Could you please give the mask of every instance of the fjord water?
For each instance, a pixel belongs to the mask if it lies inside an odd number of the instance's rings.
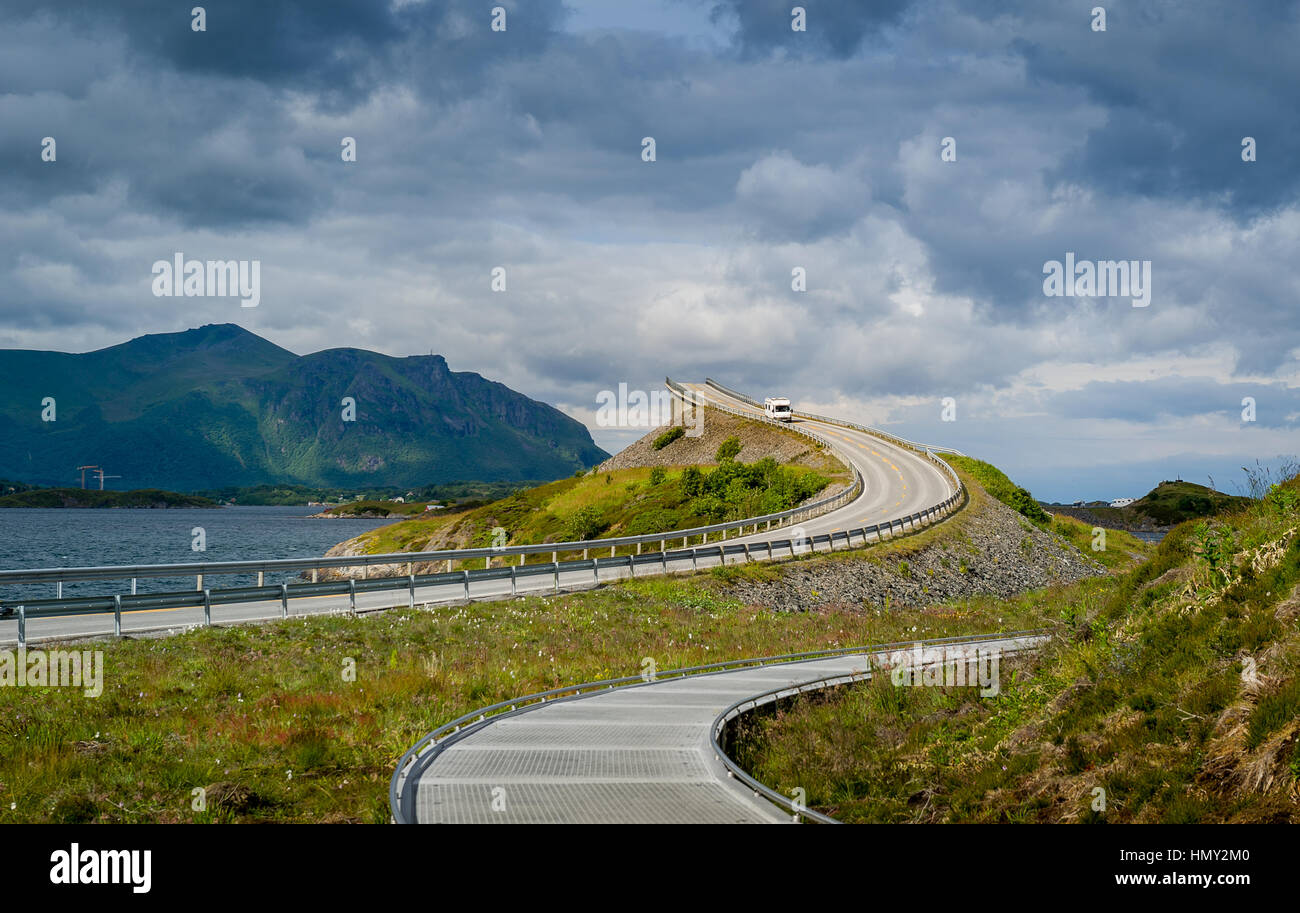
[[[368,519],[310,519],[322,508],[236,506],[207,509],[0,509],[0,569],[234,561],[277,558],[303,558],[321,555],[338,542],[393,521]],[[63,585],[64,596],[129,592],[129,581],[90,581]],[[11,605],[24,599],[54,597],[54,584],[24,586],[0,586],[0,603]],[[138,593],[194,589],[194,576],[179,578],[139,578]],[[204,583],[211,587],[253,585],[255,576],[222,575],[209,577]],[[192,551],[193,528],[202,528],[206,536],[206,551]],[[267,575],[266,584],[292,581],[297,575]]]

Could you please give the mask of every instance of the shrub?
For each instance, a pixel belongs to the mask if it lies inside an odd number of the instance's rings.
[[[1009,505],[1027,518],[1038,523],[1048,523],[1049,517],[1041,506],[1025,488],[1017,486],[1010,496]]]
[[[649,476],[649,485],[656,486],[662,483],[666,477],[666,472],[663,467],[655,467],[651,469]]]
[[[698,468],[692,466],[684,470],[681,479],[681,485],[683,493],[688,497],[693,498],[699,495],[703,487],[703,475]]]
[[[1285,487],[1280,484],[1273,484],[1265,498],[1265,503],[1278,517],[1283,519],[1300,508],[1300,491],[1292,487]]]
[[[571,541],[592,539],[605,529],[606,525],[597,509],[588,505],[576,511],[568,520],[566,526],[567,537]]]
[[[657,451],[662,449],[676,440],[684,436],[684,428],[680,426],[675,426],[657,437],[652,444],[652,449]]]
[[[742,448],[739,438],[735,436],[730,436],[723,441],[717,450],[715,456],[715,460],[720,464],[729,462],[734,460]]]

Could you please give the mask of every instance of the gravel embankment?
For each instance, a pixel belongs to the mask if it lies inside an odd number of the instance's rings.
[[[770,581],[738,579],[732,584],[731,593],[742,601],[783,611],[808,611],[824,606],[846,605],[883,607],[888,598],[890,606],[921,606],[977,595],[1008,597],[1033,589],[1105,574],[1106,570],[1057,537],[1030,524],[1010,508],[985,495],[946,523],[943,537],[903,553],[863,550],[860,557],[802,561],[785,565],[780,579]]]

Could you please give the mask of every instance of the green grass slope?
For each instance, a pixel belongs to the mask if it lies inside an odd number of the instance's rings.
[[[1300,481],[1299,477],[1273,489],[1267,498],[1212,520],[1179,526],[1163,540],[1152,559],[1127,573],[1067,587],[1039,598],[1042,616],[1056,630],[1051,646],[1030,657],[1002,665],[1000,693],[983,698],[970,687],[895,687],[887,674],[868,684],[793,703],[774,716],[753,720],[740,748],[751,773],[777,789],[806,788],[809,804],[847,821],[1227,822],[1300,820]]]

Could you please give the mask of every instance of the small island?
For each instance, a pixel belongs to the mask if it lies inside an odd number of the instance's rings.
[[[1228,510],[1240,508],[1250,503],[1250,498],[1226,494],[1205,486],[1180,480],[1165,480],[1141,498],[1118,507],[1106,502],[1078,502],[1071,505],[1043,504],[1049,512],[1064,514],[1097,526],[1134,532],[1166,532],[1182,522],[1214,515]]]
[[[0,496],[0,508],[117,508],[140,509],[191,508],[216,508],[220,506],[217,502],[204,497],[156,489],[141,489],[122,492],[75,488],[33,488]]]
[[[311,515],[312,518],[333,519],[404,519],[444,509],[442,505],[425,502],[408,503],[401,499],[395,500],[361,500],[330,506],[323,512]]]

